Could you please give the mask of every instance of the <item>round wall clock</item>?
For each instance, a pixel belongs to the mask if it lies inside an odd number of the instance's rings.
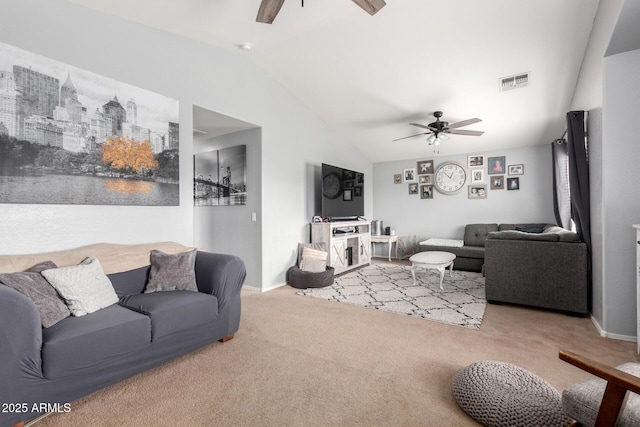
[[[329,199],[333,199],[337,197],[341,194],[342,180],[340,176],[335,172],[331,172],[323,177],[323,183],[322,187],[323,195]]]
[[[447,195],[455,194],[461,191],[466,183],[467,179],[467,171],[465,167],[459,163],[451,161],[450,162],[446,162],[440,165],[435,172],[434,180],[436,189],[440,192]]]

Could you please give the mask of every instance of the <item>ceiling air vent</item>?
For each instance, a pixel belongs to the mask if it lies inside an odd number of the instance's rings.
[[[528,86],[529,78],[529,73],[521,73],[516,75],[500,78],[500,91],[506,91],[519,88]]]

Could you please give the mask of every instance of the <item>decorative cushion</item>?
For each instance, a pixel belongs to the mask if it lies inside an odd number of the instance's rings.
[[[488,427],[536,426],[566,426],[571,423],[571,419],[562,413],[560,393],[551,386],[547,381],[520,367],[504,362],[485,360],[470,365],[458,372],[454,377],[452,386],[455,399],[463,410],[473,418]]]
[[[301,263],[300,264],[300,268],[302,271],[315,272],[322,272],[326,270],[328,254],[325,251],[313,249],[306,246],[303,250]]]
[[[531,227],[523,226],[516,226],[515,230],[524,232],[529,233],[537,233],[535,234],[542,233],[544,230],[544,226]]]
[[[148,281],[150,266],[142,267],[122,272],[109,274],[107,275],[113,286],[119,298],[130,295],[143,293]]]
[[[144,292],[149,293],[162,291],[181,290],[198,291],[195,274],[195,264],[197,248],[186,252],[175,254],[168,254],[158,250],[151,250],[151,268],[148,281]]]
[[[429,238],[429,239],[419,242],[420,245],[436,246],[451,247],[460,247],[464,246],[464,241],[457,239],[435,238]]]
[[[594,425],[606,385],[606,381],[600,378],[592,378],[570,387],[562,392],[562,405],[564,412],[586,427],[593,427]],[[640,396],[634,393],[628,392],[628,398],[619,420],[618,427],[630,427],[640,425]],[[615,368],[633,375],[640,377],[640,364],[636,363],[625,363]]]
[[[548,226],[544,231],[544,233],[552,234],[557,235],[560,242],[570,242],[572,243],[581,242],[581,240],[577,233],[563,228],[558,226]]]
[[[51,261],[47,261],[36,265],[25,272],[9,273],[0,274],[0,282],[27,296],[35,305],[40,315],[42,326],[47,328],[55,324],[61,320],[71,315],[71,313],[61,297],[46,279],[42,276],[40,272],[47,269],[56,268],[56,264]]]
[[[558,242],[560,238],[558,234],[554,233],[547,233],[545,232],[537,234],[538,233],[531,233],[514,230],[505,230],[503,231],[498,231],[489,233],[487,239],[504,240],[518,240],[535,241]]]
[[[304,248],[311,248],[316,250],[325,251],[326,253],[326,248],[324,243],[298,243],[298,251],[297,266],[301,266],[302,257]]]
[[[485,246],[485,241],[489,232],[496,231],[498,230],[498,225],[494,223],[490,224],[469,224],[465,226],[464,240],[464,244],[470,246]]]
[[[542,223],[522,223],[514,224],[504,223],[499,225],[498,230],[499,231],[511,230],[515,230],[519,228],[531,228],[529,229],[541,228],[544,230],[550,224]]]
[[[88,257],[80,265],[46,270],[41,273],[64,299],[73,316],[82,316],[109,306],[118,302],[118,298],[110,281],[103,271],[100,263],[96,257]]]

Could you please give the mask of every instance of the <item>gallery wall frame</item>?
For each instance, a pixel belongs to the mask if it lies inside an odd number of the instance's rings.
[[[419,175],[419,180],[418,180],[420,184],[432,184],[433,180],[433,174],[427,174],[423,175]]]
[[[468,188],[468,198],[471,199],[486,199],[487,197],[487,188],[486,184],[481,184],[483,185],[469,185]]]
[[[507,178],[507,190],[519,190],[520,188],[520,182],[519,177],[514,177],[512,178]]]
[[[485,155],[483,154],[476,154],[472,155],[468,155],[468,165],[467,163],[468,168],[471,168],[484,167],[485,163]]]
[[[508,166],[508,175],[523,175],[524,173],[524,165],[522,164],[514,164]]]
[[[0,108],[0,203],[168,206],[179,206],[179,101],[166,96],[5,44],[0,42],[0,99],[7,108]]]
[[[417,182],[417,177],[416,168],[405,168],[403,171],[403,178],[404,182]]]
[[[495,175],[490,177],[490,189],[493,190],[500,190],[504,189],[505,182],[504,177],[504,175]]]
[[[471,178],[471,183],[476,184],[474,183],[479,183],[484,181],[484,170],[482,169],[472,169],[470,170]]]
[[[505,163],[505,156],[498,156],[494,157],[489,157],[487,162],[488,174],[504,174],[506,166]]]
[[[423,160],[425,161],[421,161],[417,162],[417,170],[418,174],[433,174],[434,172],[434,161],[432,160]]]
[[[433,185],[420,185],[420,195],[421,199],[433,199]]]

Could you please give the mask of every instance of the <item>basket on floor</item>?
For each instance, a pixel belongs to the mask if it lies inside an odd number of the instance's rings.
[[[324,272],[315,272],[303,271],[297,266],[292,266],[287,273],[287,281],[290,286],[300,289],[315,288],[319,288],[329,286],[334,283],[334,276],[335,268],[328,266]]]

